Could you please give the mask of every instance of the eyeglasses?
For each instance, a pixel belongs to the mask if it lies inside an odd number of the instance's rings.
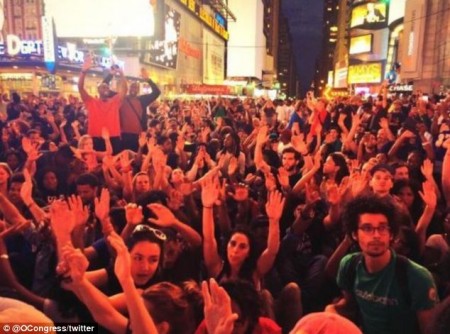
[[[166,234],[161,231],[161,230],[153,228],[147,225],[141,224],[140,224],[136,226],[132,233],[133,234],[137,232],[152,232],[154,236],[162,241],[166,241],[167,239],[167,238]]]
[[[390,231],[390,227],[386,225],[383,225],[376,227],[369,225],[364,225],[360,227],[357,228],[366,234],[368,234],[373,235],[377,230],[380,235],[387,235]]]

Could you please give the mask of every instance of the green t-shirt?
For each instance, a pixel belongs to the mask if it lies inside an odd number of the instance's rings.
[[[347,286],[351,283],[347,278],[352,257],[358,256],[358,253],[350,254],[344,257],[341,261],[337,278],[337,283],[340,288],[351,293],[355,296],[361,314],[363,331],[366,334],[393,334],[406,333],[410,334],[419,333],[416,311],[432,309],[438,303],[437,291],[432,276],[428,270],[408,259],[407,272],[408,289],[410,296],[410,304],[406,301],[398,282],[398,278],[395,277],[397,256],[395,252],[391,250],[392,255],[390,263],[381,271],[373,274],[367,273],[362,260],[357,265],[354,286]]]

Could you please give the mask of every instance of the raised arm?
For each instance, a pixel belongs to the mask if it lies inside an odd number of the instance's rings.
[[[279,222],[283,211],[285,200],[282,196],[280,192],[274,191],[269,193],[268,198],[266,205],[266,212],[269,219],[269,232],[268,236],[267,247],[260,256],[258,260],[257,267],[257,272],[259,277],[263,278],[266,273],[271,269],[273,265],[279,250],[280,244],[280,233]]]
[[[128,88],[127,85],[127,81],[122,69],[118,68],[115,72],[115,74],[119,76],[118,84],[117,89],[118,87],[117,92],[120,98],[120,100],[123,100],[125,97],[127,93]]]
[[[433,217],[435,210],[437,202],[437,197],[435,192],[434,185],[429,181],[425,181],[422,186],[424,191],[418,191],[421,197],[425,204],[424,210],[416,226],[416,232],[419,238],[419,242],[420,254],[423,254],[425,247],[426,237],[426,233],[429,225]]]
[[[219,187],[218,180],[211,177],[209,177],[202,182],[202,192],[203,218],[202,222],[203,240],[203,252],[206,268],[210,277],[217,277],[222,269],[222,260],[219,255],[218,250],[217,242],[215,238],[215,231],[213,209],[215,203],[219,195]]]
[[[91,68],[93,63],[90,54],[85,57],[84,63],[82,67],[81,73],[79,77],[78,86],[78,88],[82,101],[85,102],[91,98],[90,96],[85,89],[84,84],[87,71]]]
[[[151,89],[151,93],[149,94],[141,95],[138,97],[144,110],[154,101],[160,96],[161,92],[158,86],[149,78],[148,78],[147,82],[149,85]]]
[[[172,212],[168,208],[161,204],[157,203],[153,203],[146,206],[156,215],[157,219],[149,218],[148,221],[162,227],[169,227],[174,229],[181,234],[184,239],[188,242],[191,247],[200,247],[202,244],[202,238],[193,228],[186,224],[178,220]]]
[[[444,157],[442,169],[442,187],[444,195],[444,197],[446,201],[446,208],[450,207],[450,139],[449,139],[444,142],[443,146],[446,150],[446,153]]]
[[[130,318],[130,322],[131,328],[134,334],[158,334],[158,331],[154,322],[146,307],[142,298],[135,286],[131,273],[131,257],[125,244],[121,237],[115,233],[113,233],[107,238],[111,245],[115,250],[117,255],[114,268],[115,273],[123,289],[125,297],[126,303]],[[122,323],[123,320],[116,316],[116,321]]]
[[[128,321],[128,319],[118,312],[112,305],[108,299],[108,297],[95,287],[86,277],[85,272],[89,263],[81,251],[72,247],[68,246],[63,249],[63,264],[69,269],[65,274],[71,281],[71,283],[67,285],[75,294],[87,307],[93,316],[94,320],[110,331],[112,333],[122,334],[126,332]]]

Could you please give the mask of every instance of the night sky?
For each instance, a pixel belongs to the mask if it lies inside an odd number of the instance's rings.
[[[282,13],[287,18],[293,45],[293,50],[296,61],[297,70],[297,74],[300,81],[301,96],[304,96],[309,89],[314,78],[314,74],[317,59],[320,55],[322,47],[324,0],[282,0]]]

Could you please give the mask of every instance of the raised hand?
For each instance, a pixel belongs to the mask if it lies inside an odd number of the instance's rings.
[[[142,207],[137,205],[134,203],[128,203],[125,207],[125,213],[126,221],[128,224],[137,225],[141,223],[144,218],[142,211]]]
[[[69,276],[72,284],[79,284],[83,279],[85,273],[89,265],[89,262],[85,256],[80,249],[76,249],[69,245],[65,245],[62,249],[62,260],[68,271],[65,274],[66,277]]]
[[[214,279],[210,279],[209,284],[205,281],[202,282],[202,291],[204,302],[204,309],[205,321],[208,333],[213,334],[228,334],[232,333],[234,326],[234,322],[238,319],[238,315],[232,312],[231,303],[231,299],[225,290],[217,284],[217,283]]]
[[[291,142],[295,150],[303,155],[308,153],[307,147],[305,142],[304,141],[304,135],[302,134],[298,135],[293,135],[291,138]]]
[[[330,185],[327,185],[326,190],[326,196],[328,201],[331,205],[335,205],[339,204],[340,200],[340,196],[338,186],[334,183]]]
[[[147,133],[144,131],[139,134],[138,143],[139,147],[144,147],[146,145],[147,141]]]
[[[119,160],[121,168],[121,171],[124,172],[130,171],[132,170],[132,166],[131,165],[133,161],[133,159],[129,160],[129,155],[127,151],[123,151],[120,155]]]
[[[76,220],[74,212],[69,209],[67,202],[60,200],[55,200],[50,207],[50,220],[52,229],[57,239],[62,240],[70,240],[70,235],[75,225]]]
[[[422,187],[423,191],[419,191],[419,194],[427,207],[435,209],[437,202],[437,197],[435,189],[433,183],[430,181],[427,181],[423,182]]]
[[[163,205],[158,203],[154,203],[147,205],[147,208],[151,210],[156,216],[156,218],[149,218],[148,221],[152,223],[161,227],[169,227],[173,225],[177,220],[177,219],[174,215],[170,209]]]
[[[283,188],[288,188],[290,187],[289,178],[289,173],[284,167],[280,167],[278,170],[278,173],[277,178],[280,184]]]
[[[23,151],[27,154],[27,156],[31,154],[34,150],[35,152],[35,147],[32,145],[31,140],[27,137],[22,137],[22,138],[21,142]]]
[[[70,210],[74,213],[75,217],[75,227],[77,226],[81,226],[85,225],[88,220],[89,216],[89,211],[88,207],[84,205],[80,196],[72,195],[67,199],[69,206]]]
[[[249,190],[247,185],[242,183],[239,183],[239,184],[235,186],[235,190],[234,193],[228,193],[228,195],[232,197],[235,201],[239,202],[243,202],[247,200],[249,197]]]
[[[278,221],[281,217],[283,210],[285,202],[285,199],[279,191],[273,191],[268,194],[268,200],[265,207],[268,218],[273,221]]]
[[[431,180],[433,177],[433,164],[430,159],[425,159],[421,167],[421,171],[424,176],[427,180]]]
[[[102,221],[109,217],[110,203],[110,194],[108,189],[104,187],[101,191],[100,197],[96,197],[94,202],[95,204],[95,215],[100,219],[98,220]]]
[[[270,170],[265,172],[264,171],[265,179],[265,185],[268,192],[274,191],[275,190],[277,186],[275,177],[274,176]]]
[[[214,205],[217,201],[219,197],[219,189],[220,187],[218,179],[215,177],[210,177],[206,179],[205,179],[202,184],[202,190],[201,194],[202,202],[203,206],[206,207],[210,208],[214,206]]]
[[[121,284],[127,281],[132,281],[131,272],[131,258],[128,250],[122,238],[117,234],[113,232],[109,235],[107,239],[110,244],[114,249],[116,253],[116,258],[114,267],[114,271]]]
[[[259,127],[258,133],[256,139],[256,141],[257,145],[261,145],[265,143],[267,143],[266,142],[268,138],[268,131],[269,129],[267,125],[266,125]]]
[[[85,71],[89,70],[93,65],[93,56],[89,54],[86,54],[82,68],[82,72]]]

